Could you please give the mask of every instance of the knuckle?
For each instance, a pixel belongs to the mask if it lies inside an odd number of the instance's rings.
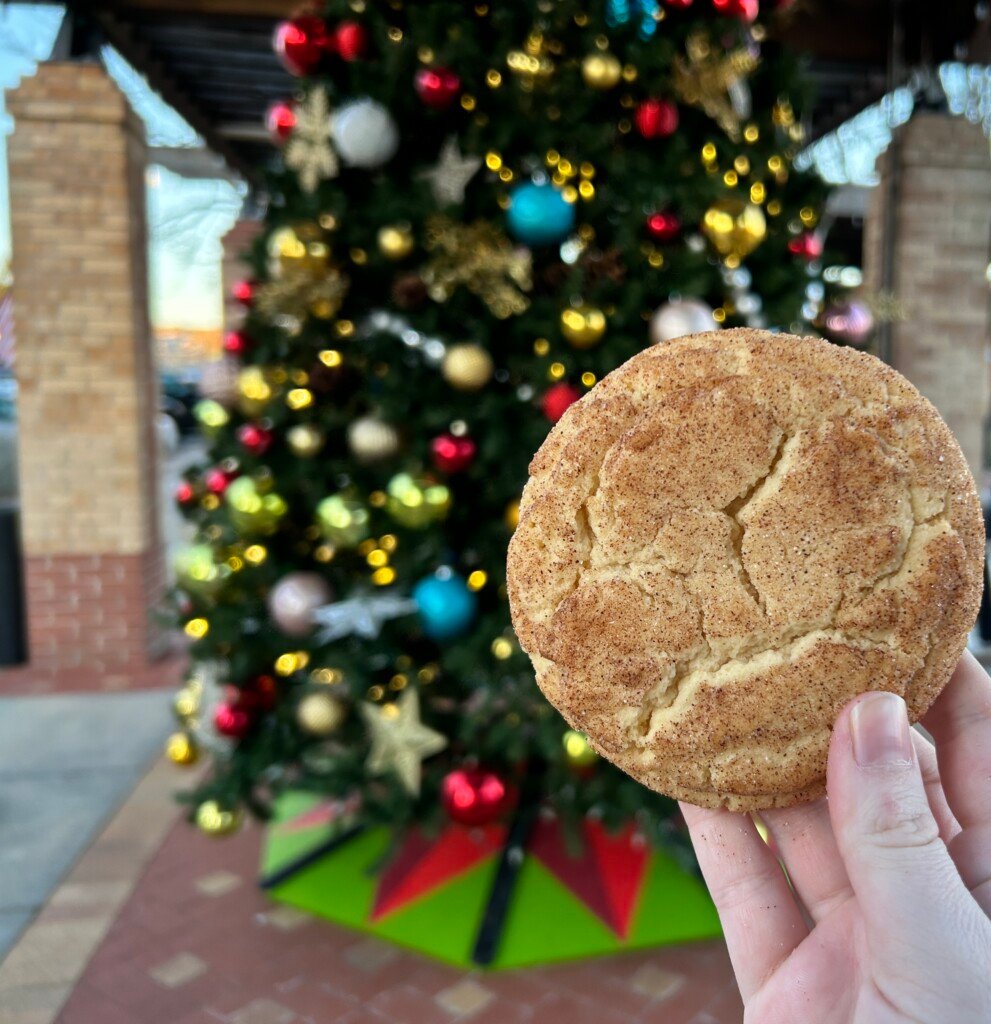
[[[916,794],[887,794],[875,803],[866,811],[864,824],[866,833],[878,847],[924,847],[939,841],[938,827],[929,808],[919,801]]]

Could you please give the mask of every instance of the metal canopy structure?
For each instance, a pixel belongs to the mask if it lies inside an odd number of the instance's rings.
[[[295,81],[281,67],[271,49],[271,36],[276,22],[291,13],[292,2],[278,0],[68,0],[77,31],[91,40],[99,34],[147,78],[152,88],[180,113],[232,170],[252,181],[269,148],[262,118],[269,103],[292,93]],[[800,0],[781,19],[776,35],[793,50],[807,56],[816,96],[808,121],[812,139],[821,136],[905,81],[912,69],[954,59],[966,59],[974,47],[985,51],[972,0],[947,0],[938,6],[924,0]]]

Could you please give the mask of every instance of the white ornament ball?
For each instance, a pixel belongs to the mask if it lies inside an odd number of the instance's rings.
[[[400,434],[394,426],[373,416],[364,416],[352,422],[348,428],[347,434],[348,446],[357,461],[367,464],[386,459],[396,454],[400,446]]]
[[[656,344],[666,342],[684,336],[718,329],[718,325],[713,318],[713,310],[701,301],[693,299],[673,299],[657,309],[651,318],[649,328],[651,344]]]
[[[332,601],[332,593],[328,584],[320,575],[310,572],[294,572],[283,577],[272,589],[268,598],[268,607],[273,620],[285,635],[295,637],[303,637],[311,632],[314,624],[313,615],[316,609]]]
[[[238,395],[237,385],[240,368],[236,360],[223,358],[209,363],[203,367],[198,387],[199,394],[205,399],[210,399],[217,402],[226,408],[232,407]]]
[[[399,134],[397,126],[389,111],[381,104],[369,98],[361,98],[346,103],[334,113],[332,121],[332,133],[336,149],[345,163],[351,166],[370,169],[381,166],[394,156],[399,146]]]

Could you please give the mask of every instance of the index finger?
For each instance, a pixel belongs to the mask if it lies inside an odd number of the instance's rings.
[[[933,735],[944,790],[950,807],[963,829],[991,824],[991,679],[976,659],[967,651],[958,664],[949,682],[922,720],[922,724]]]
[[[749,815],[701,808],[681,802],[681,809],[689,829],[699,864],[717,909],[742,998],[746,1003],[809,933],[805,922],[778,861],[761,838]]]

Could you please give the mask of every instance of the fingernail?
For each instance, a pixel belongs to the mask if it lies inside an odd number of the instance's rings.
[[[861,767],[907,764],[912,763],[914,753],[904,699],[895,694],[885,692],[872,695],[856,704],[851,712],[851,729],[854,758]]]

